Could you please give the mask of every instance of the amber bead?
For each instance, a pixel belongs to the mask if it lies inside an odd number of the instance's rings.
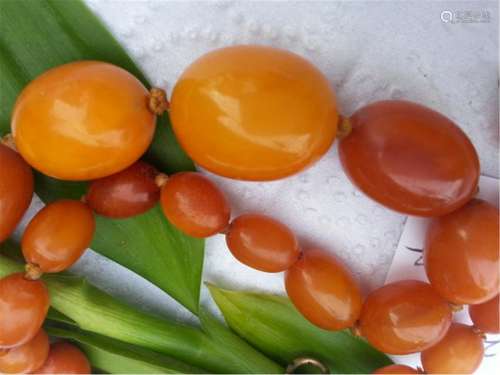
[[[11,126],[16,145],[19,151],[29,164],[46,175],[63,180],[92,180],[116,173],[128,167],[141,157],[149,146],[154,134],[156,117],[148,108],[148,91],[140,81],[124,69],[108,63],[97,61],[78,61],[62,65],[48,70],[29,83],[22,91],[17,100],[13,109]]]
[[[424,371],[428,374],[472,374],[478,368],[482,361],[484,354],[483,338],[469,326],[453,322],[444,338],[435,345],[421,353],[421,361]]]
[[[318,249],[305,250],[300,259],[286,272],[285,283],[287,294],[297,309],[312,323],[324,329],[331,330],[337,330],[352,327],[358,318],[361,310],[362,299],[359,286],[357,282],[349,271],[336,257]]]
[[[49,204],[37,213],[28,225],[23,235],[21,246],[26,261],[39,267],[42,272],[50,273],[63,271],[75,263],[89,246],[92,240],[95,229],[95,221],[92,210],[85,204],[79,201],[71,200],[60,200]]]
[[[363,336],[377,349],[389,354],[409,354],[424,350],[435,344],[445,336],[451,322],[452,313],[448,303],[441,298],[432,288],[429,284],[420,281],[406,280],[388,284],[374,291],[367,297],[362,310],[359,327]]]
[[[211,172],[231,178],[250,180],[270,180],[284,177],[298,172],[317,160],[329,149],[335,137],[338,118],[334,92],[329,81],[317,68],[304,58],[291,52],[266,46],[242,45],[228,47],[209,52],[192,63],[183,73],[174,87],[171,103],[171,116],[173,128],[181,145],[195,162]]]
[[[91,366],[86,356],[82,351],[72,344],[65,342],[59,342],[51,345],[48,357],[45,363],[41,368],[37,370],[37,373],[44,374],[91,374]]]
[[[29,205],[32,199],[34,186],[32,170],[19,154],[8,147],[0,143],[0,243],[8,238],[14,230],[23,216]]]
[[[228,226],[230,215],[230,207],[222,191],[211,181],[206,177],[199,173],[193,172],[182,172],[170,176],[161,190],[160,202],[165,215],[172,224],[185,233],[193,237],[208,237],[223,230]]]
[[[22,345],[33,339],[38,332],[46,316],[49,306],[49,296],[46,288],[42,281],[38,280],[34,281],[25,279],[23,273],[16,273],[0,279],[0,349],[10,348]]]
[[[473,200],[462,208],[450,214],[433,220],[427,232],[424,256],[425,270],[433,288],[447,300],[456,304],[475,304],[484,302],[492,298],[499,293],[499,212],[497,208],[481,200]]]
[[[145,212],[151,208],[158,202],[160,195],[160,190],[155,182],[155,178],[158,174],[157,170],[150,165],[142,161],[138,161],[128,168],[116,174],[96,180],[91,182],[86,196],[86,202],[94,211],[100,215],[113,218],[125,218],[135,216]]]
[[[46,333],[41,329],[34,338],[24,344],[7,350],[4,354],[0,353],[0,373],[10,373],[25,374],[34,372],[44,364],[49,352],[49,339]]]
[[[395,364],[396,365],[391,365],[380,368],[373,372],[373,374],[418,374],[419,372],[415,369],[411,367],[405,365],[401,365]]]
[[[405,214],[421,216],[439,216],[452,212],[466,203],[476,192],[479,175],[479,162],[477,154],[472,144],[462,130],[450,120],[437,112],[418,104],[404,101],[380,101],[366,106],[355,112],[350,119],[352,131],[339,145],[340,158],[345,171],[355,185],[367,195],[381,204]]]
[[[499,317],[500,313],[499,298],[499,294],[497,296],[486,302],[469,306],[469,314],[474,326],[483,332],[488,333],[492,333],[496,334],[500,333],[500,328]]]
[[[256,214],[244,214],[232,221],[226,240],[228,247],[232,253],[239,261],[248,266],[266,272],[278,272],[285,271],[298,259],[300,252],[296,237],[290,229],[278,221],[268,216]]]

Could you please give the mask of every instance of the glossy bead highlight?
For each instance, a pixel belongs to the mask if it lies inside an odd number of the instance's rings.
[[[320,158],[330,147],[335,137],[338,117],[333,89],[327,78],[312,64],[302,57],[291,52],[271,47],[252,45],[241,45],[223,48],[207,53],[191,64],[180,77],[173,90],[170,113],[174,132],[183,148],[195,162],[213,173],[231,178],[247,180],[273,180],[299,172]]]
[[[469,306],[469,314],[474,326],[480,330],[485,333],[491,333],[496,334],[500,333],[500,326],[499,317],[500,313],[499,298],[499,294],[497,296],[488,301],[482,303]]]
[[[388,284],[372,292],[365,301],[360,318],[360,329],[362,334],[376,349],[389,354],[408,354],[417,352],[427,349],[442,339],[446,333],[451,323],[452,313],[448,303],[441,298],[432,288],[429,284],[420,281],[406,280]]]
[[[6,146],[0,143],[0,242],[2,242],[10,236],[17,226],[29,206],[32,199],[34,186],[33,175],[31,168],[22,158],[18,153]]]
[[[160,195],[160,190],[155,182],[155,178],[158,174],[157,170],[150,165],[142,161],[138,161],[126,169],[113,175],[92,181],[89,186],[86,196],[86,202],[97,214],[108,217],[115,218],[123,218],[132,217],[143,213],[149,210],[158,202]]]
[[[256,214],[244,214],[232,221],[230,227],[229,231],[226,236],[226,240],[228,247],[232,253],[239,261],[248,266],[261,271],[268,272],[281,272],[287,270],[298,259],[300,252],[296,237],[290,229],[278,221],[268,216]]]
[[[481,364],[484,354],[483,339],[469,326],[458,323],[453,323],[446,335],[442,340],[435,345],[421,353],[421,361],[424,371],[429,374],[473,374]]]
[[[0,349],[10,348],[22,345],[33,339],[39,331],[46,316],[49,306],[49,296],[46,288],[42,281],[38,280],[34,281],[25,279],[23,273],[15,273],[0,279]]]
[[[28,225],[23,235],[21,246],[26,261],[39,267],[42,272],[51,273],[63,271],[75,263],[89,246],[92,240],[95,229],[95,220],[92,212],[87,205],[79,201],[63,199],[49,204],[37,213]]]
[[[437,218],[431,223],[426,236],[424,255],[425,270],[432,286],[444,299],[456,304],[475,304],[485,302],[498,294],[500,288],[499,279],[499,212],[497,208],[487,202],[479,200],[474,200],[458,210],[443,217]]]
[[[321,328],[328,330],[337,330],[352,327],[358,318],[361,310],[362,299],[359,286],[349,271],[336,257],[318,249],[310,249],[303,252],[301,258],[286,272],[285,285],[288,296],[297,309],[310,321]]]
[[[230,207],[222,191],[211,181],[206,177],[199,173],[193,172],[182,172],[170,176],[164,186],[162,187],[160,201],[164,214],[171,223],[180,230],[193,237],[203,238],[208,237],[224,230],[229,225],[230,211]]]
[[[59,342],[51,345],[48,357],[43,367],[37,370],[37,373],[44,374],[91,374],[91,367],[89,361],[83,352],[74,345],[66,342]]]
[[[30,82],[20,94],[13,109],[11,126],[17,149],[30,165],[44,174],[61,180],[92,180],[116,173],[126,168],[140,158],[149,146],[154,134],[156,117],[148,108],[149,93],[142,83],[126,70],[111,64],[97,61],[78,61],[59,66],[47,71]]]
[[[437,112],[416,103],[392,100],[373,103],[358,110],[351,117],[352,132],[340,142],[339,153],[344,170],[354,184],[368,196],[383,205],[396,211],[411,215],[431,217],[444,215],[461,207],[475,195],[479,177],[479,160],[473,145],[462,130],[450,120]]]
[[[0,353],[0,373],[24,374],[33,373],[44,364],[49,352],[49,338],[42,328],[33,339],[22,345],[10,349],[4,354]]]

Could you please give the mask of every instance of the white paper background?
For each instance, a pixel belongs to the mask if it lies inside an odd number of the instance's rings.
[[[337,93],[340,109],[347,115],[368,102],[383,99],[409,99],[429,106],[454,119],[471,138],[480,156],[483,174],[498,177],[498,2],[353,1],[245,2],[221,1],[88,1],[88,4],[101,18],[155,84],[171,89],[180,73],[192,60],[211,49],[238,43],[268,44],[292,50],[310,59],[326,74]],[[336,254],[354,270],[366,291],[382,285],[399,239],[406,217],[383,208],[358,192],[351,184],[341,170],[335,146],[319,163],[299,175],[279,181],[266,183],[239,182],[212,176],[228,195],[236,214],[246,210],[259,211],[277,217],[295,230],[304,246],[318,245]],[[196,321],[190,314],[162,292],[134,274],[89,250],[74,269],[114,295],[147,310],[178,319]],[[216,236],[207,240],[204,280],[235,288],[283,293],[282,274],[269,275],[249,269],[233,259],[226,248],[223,236]],[[441,22],[442,10],[488,11],[492,19],[489,23],[466,24]],[[205,288],[202,301],[215,309]],[[35,202],[25,222],[41,204]]]

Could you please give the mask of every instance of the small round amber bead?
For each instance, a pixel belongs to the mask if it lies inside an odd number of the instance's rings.
[[[303,252],[299,260],[286,272],[285,283],[287,294],[297,309],[312,323],[324,329],[331,330],[337,330],[352,327],[358,318],[361,310],[362,299],[359,286],[357,282],[349,271],[336,257],[318,249],[310,249]]]
[[[87,205],[79,201],[66,199],[50,203],[37,213],[28,225],[23,235],[21,246],[26,261],[39,267],[42,272],[51,273],[63,271],[75,263],[89,246],[92,240],[95,229],[95,221],[93,213]]]
[[[256,214],[244,214],[232,221],[226,240],[228,247],[232,253],[239,261],[248,266],[266,272],[278,272],[285,271],[298,259],[300,252],[296,237],[290,229],[278,221],[268,216]]]
[[[469,314],[474,326],[480,330],[485,333],[491,333],[496,334],[500,333],[500,326],[499,317],[500,313],[499,298],[499,294],[497,296],[483,303],[469,306]]]
[[[201,238],[208,237],[222,231],[227,228],[230,216],[230,207],[222,191],[211,181],[206,177],[199,173],[193,172],[182,172],[170,176],[162,188],[160,200],[161,206],[166,217],[173,225],[188,235]]]
[[[406,280],[388,284],[372,292],[365,301],[360,318],[360,329],[363,336],[377,349],[389,354],[409,354],[424,350],[435,344],[444,337],[451,323],[452,313],[449,305],[432,288],[429,284],[420,281]]]
[[[472,327],[463,324],[453,323],[444,338],[439,342],[430,348],[421,353],[421,361],[424,371],[428,374],[473,374],[481,363],[484,355],[484,349],[482,337],[474,331]]]
[[[31,168],[22,158],[19,154],[8,147],[0,143],[0,242],[2,242],[10,236],[20,221],[28,207],[32,199],[34,186],[33,175]]]
[[[115,218],[125,218],[135,216],[143,213],[150,209],[158,202],[160,195],[160,190],[155,182],[155,178],[158,174],[155,168],[145,162],[139,161],[126,169],[116,174],[92,181],[86,195],[86,202],[97,214],[108,217]]]
[[[48,357],[45,363],[41,368],[37,370],[37,373],[44,374],[91,374],[91,366],[86,356],[82,351],[72,344],[65,342],[59,342],[51,345]]]
[[[25,344],[34,338],[39,331],[46,316],[49,306],[49,296],[46,288],[42,281],[38,280],[34,281],[25,279],[23,273],[16,273],[0,279],[0,349],[10,348]]]
[[[24,374],[33,373],[44,364],[49,352],[49,338],[42,328],[33,339],[22,345],[7,350],[5,354],[0,353],[0,373]]]
[[[499,212],[497,208],[490,204],[480,200],[473,200],[460,209],[445,216],[434,219],[427,232],[424,254],[424,262],[427,275],[434,289],[446,300],[456,304],[475,304],[484,302],[494,297],[500,291],[499,276]]]

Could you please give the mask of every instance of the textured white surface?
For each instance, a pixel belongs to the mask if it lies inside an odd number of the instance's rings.
[[[280,2],[102,1],[89,1],[88,4],[101,18],[155,84],[171,89],[180,73],[193,59],[212,49],[232,44],[249,43],[267,44],[288,49],[307,57],[327,75],[336,91],[342,113],[349,114],[366,103],[382,99],[402,98],[428,105],[455,120],[471,138],[480,155],[483,174],[498,177],[498,2],[355,1],[351,2]],[[387,210],[365,197],[354,188],[341,170],[335,146],[321,161],[303,173],[280,181],[264,183],[239,182],[211,176],[227,193],[236,214],[245,211],[259,211],[280,219],[295,230],[304,246],[320,246],[338,255],[355,271],[366,290],[382,285],[406,217]],[[189,313],[150,284],[113,263],[89,251],[75,268],[109,292],[144,308],[185,320],[193,320]],[[204,280],[235,288],[283,292],[282,274],[271,275],[251,270],[233,259],[226,247],[222,235],[207,240]],[[440,18],[442,10],[488,10],[492,19],[489,23],[444,23]],[[207,293],[203,290],[203,303],[211,304]]]

